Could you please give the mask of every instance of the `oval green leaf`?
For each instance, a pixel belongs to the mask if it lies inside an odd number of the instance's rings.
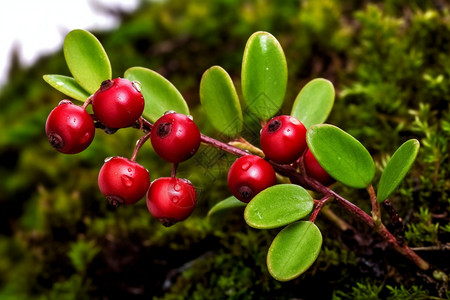
[[[125,78],[132,81],[139,81],[141,84],[141,91],[145,100],[145,106],[143,116],[153,122],[157,120],[166,112],[171,110],[182,114],[189,115],[189,109],[187,104],[183,97],[176,87],[168,80],[161,75],[154,71],[143,67],[132,67],[127,70],[124,75]]]
[[[247,204],[239,200],[233,196],[231,196],[215,204],[209,211],[207,215],[208,218],[218,213],[229,210],[237,208],[242,208],[246,206]]]
[[[307,129],[308,128],[313,125],[323,123],[327,118],[330,113],[334,103],[335,95],[334,85],[328,80],[322,78],[318,78],[312,80],[303,87],[296,98],[292,108],[291,115],[301,121]]]
[[[282,48],[278,41],[270,34],[266,32],[256,32],[251,36],[247,42],[243,56],[241,76],[243,98],[249,111],[254,114],[260,119],[267,120],[279,111],[284,101],[288,76],[286,59]]]
[[[68,33],[64,41],[63,50],[66,62],[69,69],[74,78],[79,84],[82,87],[91,94],[95,93],[99,88],[101,84],[104,80],[111,79],[112,71],[109,59],[103,47],[96,37],[89,32],[80,29],[76,29]]]
[[[348,186],[355,188],[364,188],[371,184],[375,173],[375,166],[372,157],[364,146],[352,136],[341,129],[335,126],[327,124],[312,125],[307,132],[307,142],[309,148],[322,167],[335,179]]]
[[[74,78],[61,75],[49,74],[43,76],[43,79],[50,85],[57,90],[70,97],[77,100],[84,102],[90,95],[87,91],[82,88],[75,80]]]
[[[268,251],[267,260],[267,264],[269,272],[274,278],[280,281],[288,281],[294,279],[299,276],[304,272],[312,265],[319,255],[322,243],[322,236],[320,231],[314,223],[307,221],[301,221],[296,223],[291,224],[278,233],[273,241]]]
[[[381,176],[380,181],[378,186],[377,197],[377,202],[382,202],[390,196],[398,186],[404,178],[414,162],[418,153],[420,146],[419,141],[415,139],[411,139],[402,144],[396,151],[388,162]]]
[[[200,84],[200,100],[208,118],[211,123],[217,130],[226,135],[231,136],[235,136],[241,132],[243,125],[243,117],[237,93],[231,78],[225,70],[219,66],[213,66],[206,71],[203,75]]]
[[[283,226],[298,220],[306,216],[313,210],[314,202],[310,194],[302,186],[291,184],[280,184],[268,188],[256,195],[248,204],[244,212],[244,216],[245,220],[249,226],[259,229],[268,229]]]

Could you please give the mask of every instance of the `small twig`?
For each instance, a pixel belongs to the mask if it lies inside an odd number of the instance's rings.
[[[177,169],[179,164],[177,163],[173,163],[172,166],[171,177],[173,178],[177,177],[176,176]]]
[[[446,243],[446,244],[437,245],[424,247],[417,247],[411,248],[412,250],[417,251],[449,251],[450,249],[450,243]]]
[[[86,109],[89,104],[91,104],[93,95],[90,95],[83,104],[82,107],[84,109]]]
[[[318,214],[321,210],[322,208],[329,199],[332,198],[332,195],[325,195],[316,205],[314,209],[312,214],[311,215],[309,220],[310,222],[314,222]]]
[[[138,153],[141,148],[148,139],[150,136],[150,132],[147,132],[144,136],[140,138],[137,142],[132,155],[130,159],[130,160],[135,161]]]
[[[372,210],[371,212],[375,227],[376,226],[380,226],[382,223],[380,209],[380,205],[377,199],[376,193],[373,187],[373,185],[369,185],[366,189],[368,191],[371,203]]]

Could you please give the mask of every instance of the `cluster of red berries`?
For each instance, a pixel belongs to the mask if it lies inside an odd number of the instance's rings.
[[[52,146],[60,152],[67,154],[79,153],[87,148],[93,140],[95,133],[95,120],[99,122],[105,127],[114,130],[130,126],[140,119],[144,108],[145,102],[141,92],[139,83],[120,78],[105,80],[101,85],[98,91],[81,107],[68,100],[61,101],[58,106],[51,111],[46,122],[46,134]],[[185,219],[191,214],[195,207],[197,198],[195,189],[189,180],[174,177],[176,176],[159,178],[151,182],[149,172],[142,166],[132,159],[117,156],[106,159],[99,173],[98,180],[99,189],[112,205],[117,206],[123,204],[129,205],[137,202],[145,196],[148,208],[151,214],[165,225],[169,226]],[[190,117],[173,112],[168,112],[155,122],[149,134],[153,148],[158,155],[169,163],[177,164],[190,158],[197,152],[201,141],[200,131]],[[86,110],[86,105],[92,104],[93,117]]]
[[[307,149],[306,136],[307,129],[299,120],[294,117],[286,115],[282,115],[273,118],[261,129],[260,142],[261,148],[265,155],[265,159],[255,155],[248,155],[238,158],[232,165],[228,174],[228,185],[231,192],[237,199],[247,203],[258,193],[276,183],[276,175],[272,166],[268,161],[283,165],[297,163],[302,156],[307,175],[325,185],[331,185],[335,180],[321,167],[311,152]]]

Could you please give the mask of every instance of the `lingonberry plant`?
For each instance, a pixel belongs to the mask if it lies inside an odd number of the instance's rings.
[[[177,165],[195,154],[201,141],[205,147],[214,147],[238,157],[229,170],[228,181],[232,196],[216,204],[209,212],[209,216],[227,208],[245,206],[244,218],[249,226],[260,229],[284,228],[274,238],[267,255],[267,268],[275,279],[282,281],[292,280],[307,270],[319,255],[322,243],[322,233],[314,222],[327,201],[335,201],[349,213],[374,230],[394,249],[417,265],[421,270],[430,272],[436,279],[447,280],[447,275],[429,264],[384,226],[381,216],[381,204],[390,208],[386,210],[396,222],[401,222],[388,199],[403,179],[412,165],[419,150],[419,142],[413,139],[406,141],[392,156],[381,175],[376,191],[374,187],[375,164],[367,149],[349,134],[334,125],[324,124],[334,103],[334,86],[327,80],[320,78],[311,81],[303,87],[294,102],[290,115],[275,116],[280,110],[284,101],[287,83],[287,63],[282,48],[276,39],[267,32],[257,32],[249,38],[244,51],[241,76],[242,100],[248,114],[259,119],[263,127],[260,138],[261,149],[239,136],[245,125],[239,97],[232,80],[223,68],[214,66],[205,71],[200,83],[200,101],[212,126],[223,135],[231,137],[228,143],[202,134],[189,116],[189,109],[183,97],[169,81],[154,71],[140,67],[132,67],[125,72],[124,79],[111,79],[111,66],[102,45],[91,33],[81,30],[74,30],[67,35],[64,44],[64,55],[72,77],[45,74],[44,79],[55,88],[70,97],[85,102],[81,109],[71,103],[60,106],[73,109],[81,120],[113,134],[118,128],[130,126],[143,131],[143,136],[138,140],[130,159],[116,157],[106,161],[99,174],[99,188],[112,204],[131,204],[146,196],[149,212],[167,226],[185,220],[192,212],[197,202],[195,188],[189,181],[176,177]],[[52,145],[62,152],[80,151],[87,147],[93,136],[92,129],[66,129],[73,124],[63,117],[55,116],[52,111],[49,117],[47,133]],[[171,177],[155,179],[150,185],[149,173],[135,161],[139,150],[149,140],[160,157],[173,164]],[[366,189],[372,209],[369,214],[334,191],[329,185],[335,182],[357,189]],[[87,121],[85,109],[91,103],[94,113]],[[59,143],[70,146],[71,151],[61,151]],[[145,105],[140,102],[143,96]]]

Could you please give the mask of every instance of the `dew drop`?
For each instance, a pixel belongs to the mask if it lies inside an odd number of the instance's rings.
[[[65,100],[61,100],[58,104],[58,105],[67,104],[72,104],[72,102],[70,100],[64,99]]]
[[[167,111],[163,114],[165,115],[177,113],[175,111],[171,110]]]
[[[192,122],[193,120],[194,119],[192,115],[187,115],[188,119],[189,118]]]
[[[132,84],[135,89],[140,92],[141,92],[142,86],[140,82],[138,81],[132,81]]]
[[[290,117],[289,120],[292,124],[296,125],[300,125],[300,121],[297,119],[293,117]]]
[[[111,156],[112,157],[108,157],[104,159],[104,161],[105,163],[111,160],[113,157]]]
[[[132,168],[128,168],[128,170],[127,168],[128,172],[132,173],[130,172],[132,172]]]
[[[178,198],[180,197],[175,196],[171,198],[172,202],[176,204],[178,203],[180,199]]]
[[[181,186],[179,184],[175,184],[174,186],[174,190],[178,192],[181,190]]]
[[[252,165],[252,163],[250,162],[245,162],[241,167],[242,170],[247,171]]]
[[[80,140],[80,143],[84,144],[85,143],[89,140],[90,136],[88,132],[86,132]]]
[[[127,187],[131,187],[133,183],[133,179],[130,177],[126,175],[122,175],[121,177],[123,184]]]

